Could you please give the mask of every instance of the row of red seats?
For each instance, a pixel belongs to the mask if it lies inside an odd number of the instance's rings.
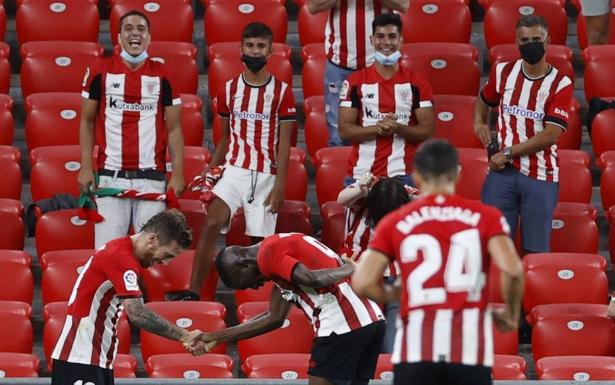
[[[50,4],[29,0],[21,0],[17,9],[16,22],[18,40],[22,43],[41,40],[69,40],[97,42],[99,29],[99,12],[95,1],[84,1],[67,0]],[[288,17],[284,2],[277,0],[261,0],[245,3],[241,0],[205,1],[205,36],[208,45],[224,41],[239,41],[242,27],[253,21],[261,21],[270,25],[274,33],[274,41],[283,43],[286,39]],[[469,43],[472,22],[468,1],[419,0],[410,2],[409,11],[402,15],[405,26],[404,39],[408,42],[452,42]],[[511,1],[484,1],[485,14],[484,19],[485,37],[488,47],[514,42],[514,27],[519,15],[536,13],[544,16],[549,24],[552,44],[566,44],[568,20],[562,1],[557,2],[546,0],[515,0]],[[117,37],[119,16],[133,9],[141,9],[149,16],[152,26],[152,35],[155,40],[192,42],[194,14],[190,1],[160,0],[144,3],[139,0],[111,1],[110,26],[111,37],[114,45]],[[313,15],[308,12],[306,3],[299,0],[300,8],[298,18],[299,37],[302,45],[324,41],[324,27],[328,14],[324,12]],[[578,16],[578,34],[580,47],[585,48],[587,43],[584,16]],[[5,25],[0,24],[0,30],[4,32],[6,24],[6,13],[1,13],[0,17]],[[446,25],[447,28],[433,29],[433,25]],[[166,22],[166,17],[173,17],[172,25]],[[227,25],[236,25],[234,29],[228,30]],[[615,42],[615,34],[611,35]]]

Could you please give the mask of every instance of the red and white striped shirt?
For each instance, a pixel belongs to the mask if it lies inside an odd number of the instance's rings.
[[[332,333],[343,334],[384,319],[381,311],[377,304],[370,300],[361,298],[351,289],[349,277],[327,287],[316,289],[297,285],[292,282],[292,273],[295,266],[300,263],[312,270],[340,267],[342,263],[340,257],[327,247],[315,239],[306,235],[297,233],[283,233],[273,235],[265,239],[261,244],[257,257],[258,266],[262,274],[275,282],[282,290],[284,298],[288,301],[297,302],[313,324],[315,332],[318,337],[330,336]]]
[[[372,63],[374,59],[374,49],[370,42],[371,26],[374,17],[392,10],[383,8],[379,0],[340,0],[330,10],[325,32],[325,48],[328,60],[338,66],[349,69],[360,69]]]
[[[165,161],[167,142],[164,117],[164,107],[182,104],[179,95],[171,86],[168,73],[162,63],[149,59],[134,72],[125,65],[119,55],[115,55],[109,60],[102,60],[94,66],[87,68],[83,83],[82,97],[99,101],[96,129],[96,142],[99,146],[97,169],[126,170],[154,169],[166,172]]]
[[[389,79],[385,79],[377,72],[376,67],[372,65],[351,74],[343,84],[340,94],[340,106],[354,108],[359,110],[358,124],[363,127],[372,126],[384,118],[385,114],[392,113],[396,115],[398,123],[405,125],[413,125],[416,118],[414,111],[419,108],[432,108],[432,89],[426,79],[421,75],[401,66],[394,76]],[[389,177],[400,175],[409,175],[412,171],[412,162],[417,145],[396,134],[389,136],[377,136],[376,139],[353,143],[353,147],[350,159],[350,173],[354,179],[358,179],[368,171],[376,176]]]
[[[522,69],[523,60],[520,59],[514,62],[499,63],[492,69],[489,79],[480,94],[484,103],[493,107],[498,106],[498,119],[497,126],[500,149],[516,144],[525,142],[530,138],[544,130],[547,123],[554,124],[566,131],[568,123],[573,91],[572,81],[553,66],[545,76],[535,79],[529,78]],[[559,169],[556,144],[532,154],[515,157],[512,163],[515,168],[525,175],[540,180],[557,182]]]
[[[375,237],[369,247],[385,254],[391,260],[398,260],[402,276],[402,291],[400,305],[400,319],[392,359],[393,363],[427,361],[493,366],[492,320],[490,311],[487,307],[487,284],[490,259],[487,249],[488,240],[497,235],[508,235],[509,229],[505,219],[497,209],[456,195],[430,195],[411,202],[381,220],[376,229]]]
[[[276,175],[277,167],[277,147],[279,139],[279,127],[280,121],[290,121],[296,119],[296,110],[292,87],[272,76],[266,84],[259,86],[253,86],[246,82],[242,74],[235,78],[227,81],[218,98],[218,111],[220,116],[230,119],[230,140],[226,160],[229,164],[242,168]]]
[[[123,237],[110,242],[96,252],[84,266],[77,279],[69,300],[66,321],[52,354],[52,358],[68,362],[98,366],[103,368],[112,369],[118,346],[117,327],[123,308],[120,302],[120,298],[141,297],[142,293],[137,282],[141,274],[141,267],[132,250],[131,237]]]

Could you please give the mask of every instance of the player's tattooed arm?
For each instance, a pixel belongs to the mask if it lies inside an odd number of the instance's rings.
[[[190,333],[186,330],[175,325],[160,316],[150,309],[145,306],[142,298],[127,298],[122,300],[122,303],[132,324],[144,330],[157,335],[167,338],[184,342],[187,342],[190,337]]]

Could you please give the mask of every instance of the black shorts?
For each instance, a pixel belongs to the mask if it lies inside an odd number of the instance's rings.
[[[96,385],[114,385],[113,372],[111,369],[102,368],[98,366],[69,362],[58,360],[53,360],[51,383],[53,385],[75,385],[80,379],[82,384],[86,384],[89,382]]]
[[[327,337],[319,337],[314,340],[309,366],[308,375],[322,377],[336,385],[354,385],[367,384],[374,374],[385,333],[385,321],[378,321],[367,326],[339,335],[334,333]]]
[[[394,366],[394,385],[492,385],[491,367],[489,367],[446,363],[442,362],[420,362],[416,363],[401,363]]]

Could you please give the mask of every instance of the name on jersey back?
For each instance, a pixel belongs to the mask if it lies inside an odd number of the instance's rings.
[[[454,206],[424,206],[417,210],[410,213],[401,220],[396,225],[397,230],[406,235],[410,233],[415,227],[425,222],[430,221],[446,222],[453,221],[458,221],[473,227],[476,227],[481,217],[481,213],[476,213],[468,209]]]

